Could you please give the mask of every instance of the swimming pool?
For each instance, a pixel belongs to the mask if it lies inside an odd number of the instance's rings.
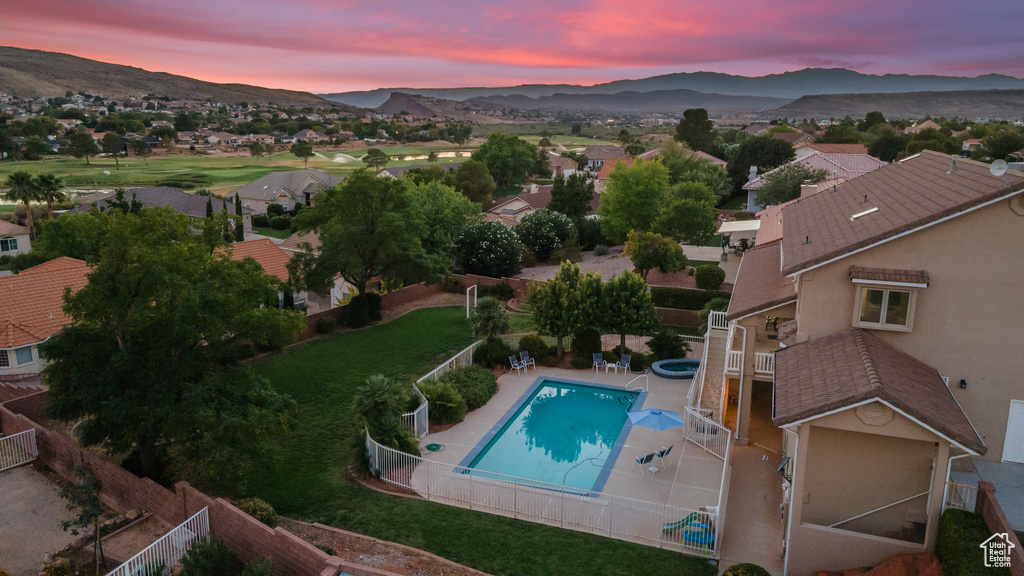
[[[588,490],[601,491],[614,463],[625,437],[622,433],[629,426],[627,413],[634,405],[642,403],[642,392],[588,383],[548,379],[541,377],[531,387],[466,458],[462,464],[480,475],[491,472]]]

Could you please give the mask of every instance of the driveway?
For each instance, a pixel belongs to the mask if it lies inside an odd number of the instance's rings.
[[[0,567],[13,576],[35,576],[40,568],[45,555],[62,549],[79,538],[61,529],[61,522],[71,517],[64,500],[59,497],[59,488],[30,466],[24,466],[0,473],[0,555]]]

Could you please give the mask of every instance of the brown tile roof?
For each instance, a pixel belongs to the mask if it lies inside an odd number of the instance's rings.
[[[602,160],[627,158],[622,148],[614,145],[594,145],[586,148],[583,153],[587,156],[588,160]]]
[[[746,316],[750,314],[769,309],[784,303],[796,300],[795,286],[792,280],[785,277],[780,271],[781,247],[780,243],[774,243],[745,252],[741,261],[726,318],[732,320]]]
[[[783,272],[789,275],[914,229],[1024,188],[1024,173],[1009,170],[1002,178],[990,175],[988,164],[958,158],[958,170],[950,172],[951,160],[948,155],[930,151],[924,151],[901,162],[892,164],[839,185],[834,191],[826,191],[801,200],[784,208],[783,253]],[[850,218],[873,208],[879,209],[854,220]]]
[[[815,136],[802,132],[776,132],[772,134],[773,138],[785,141],[791,145],[794,145],[799,142],[807,142],[812,143],[816,140]]]
[[[824,337],[776,351],[776,364],[773,423],[779,426],[818,416],[871,399],[882,400],[955,442],[980,454],[985,454],[986,447],[936,370],[861,329],[853,328]]]
[[[291,235],[281,243],[278,247],[286,251],[299,252],[304,251],[298,244],[309,243],[314,251],[319,251],[321,244],[318,232],[312,231],[304,234],[297,232]]]
[[[798,330],[798,324],[795,319],[779,324],[778,327],[778,342],[784,347],[789,347],[797,344],[796,338]]]
[[[555,155],[549,155],[549,159],[550,165],[554,168],[557,166],[562,166],[564,171],[566,169],[573,170],[577,170],[578,166],[577,162],[569,158]]]
[[[88,267],[84,261],[65,257],[61,257],[27,269],[16,275],[0,277],[0,348],[13,348],[41,342],[61,330],[71,320],[62,312],[64,287],[68,287],[75,293],[87,284]]]
[[[266,274],[277,277],[283,282],[287,282],[289,278],[286,266],[292,255],[280,248],[269,239],[263,238],[261,239],[233,243],[228,249],[232,259],[238,261],[248,258],[254,259],[263,269]]]
[[[26,235],[30,232],[28,228],[4,220],[0,220],[0,236],[9,236]]]
[[[809,147],[822,153],[839,154],[868,154],[867,146],[863,144],[834,144],[813,142],[809,143],[801,142],[795,148]]]
[[[849,270],[849,278],[852,280],[856,279],[873,281],[888,282],[896,282],[912,284],[929,284],[929,277],[926,271],[922,270],[912,270],[864,267],[856,266],[851,266]]]
[[[627,168],[633,166],[634,160],[630,158],[626,158],[622,159],[611,159],[606,161],[601,167],[597,176],[598,179],[606,179],[610,178],[610,174],[615,167],[620,163],[624,163]]]

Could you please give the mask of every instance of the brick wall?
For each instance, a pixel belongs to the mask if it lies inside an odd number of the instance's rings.
[[[339,307],[327,310],[312,314],[306,315],[306,329],[297,339],[297,341],[303,341],[317,336],[316,325],[319,320],[326,317],[334,319],[336,326],[346,326],[348,319],[348,307]]]
[[[39,392],[40,388],[36,385],[22,385],[0,381],[0,403],[16,399]]]
[[[699,313],[698,311],[684,310],[671,308],[655,307],[655,315],[661,323],[668,326],[697,327],[701,324]]]
[[[432,285],[428,285],[424,283],[419,283],[386,293],[381,296],[381,304],[382,310],[386,310],[442,292],[442,288],[439,284]]]
[[[988,482],[979,482],[975,511],[985,519],[987,526],[992,533],[1007,533],[1012,544],[1010,568],[1012,576],[1024,576],[1024,548],[1014,532],[1010,523],[995,497],[995,486]]]
[[[522,298],[526,296],[528,287],[531,281],[523,278],[494,278],[469,274],[463,275],[452,275],[463,284],[464,288],[478,284],[487,286],[491,286],[503,283],[509,284],[513,289],[516,298]]]

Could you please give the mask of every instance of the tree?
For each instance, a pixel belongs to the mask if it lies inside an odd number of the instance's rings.
[[[996,132],[987,136],[982,139],[980,150],[983,157],[987,157],[995,160],[1006,159],[1009,154],[1018,150],[1024,148],[1024,134],[1017,130],[1011,128],[1007,128]]]
[[[618,142],[624,146],[633,140],[633,136],[627,129],[623,128],[618,132],[616,139]]]
[[[471,201],[480,205],[482,210],[486,210],[491,206],[493,193],[496,189],[495,181],[488,171],[487,167],[481,162],[471,159],[461,164],[454,174],[454,187]]]
[[[626,335],[644,335],[658,327],[652,298],[642,277],[630,271],[625,271],[604,285],[603,290],[603,309],[601,317],[606,328],[620,335],[620,354],[625,352]]]
[[[104,153],[113,156],[118,170],[119,170],[119,165],[118,158],[123,152],[125,148],[125,143],[123,138],[118,134],[109,132],[104,135],[101,141],[101,148]]]
[[[479,300],[470,318],[470,325],[474,336],[483,338],[488,342],[495,342],[498,336],[509,331],[510,325],[507,313],[499,301],[491,297],[484,297]]]
[[[868,148],[869,154],[887,162],[891,162],[895,160],[906,147],[910,139],[907,135],[901,133],[891,126],[887,125],[879,125],[872,130],[876,139]]]
[[[466,143],[472,134],[472,126],[460,121],[448,122],[445,129],[448,141],[461,145]]]
[[[134,154],[138,157],[142,157],[148,166],[148,158],[152,153],[152,148],[145,140],[139,139],[134,139],[131,144]]]
[[[432,279],[450,270],[454,253],[454,244],[468,225],[481,219],[478,206],[452,188],[434,180],[418,186],[415,192],[418,208],[427,229],[420,241],[424,252],[423,271]]]
[[[625,146],[624,150],[625,154],[634,158],[637,156],[646,152],[647,148],[640,140],[639,138],[634,138]]]
[[[93,561],[96,575],[102,573],[102,565],[105,560],[102,545],[102,532],[100,528],[100,523],[104,510],[103,504],[100,496],[101,486],[99,481],[84,462],[74,468],[75,482],[64,484],[58,495],[67,502],[67,508],[74,516],[68,520],[62,521],[61,525],[64,531],[70,531],[73,536],[79,536],[79,529],[93,528]]]
[[[386,166],[389,160],[388,155],[378,148],[370,148],[362,159],[365,164],[376,172]]]
[[[77,158],[85,158],[87,165],[89,164],[89,157],[99,153],[100,149],[92,135],[83,129],[75,131],[69,138],[70,144],[70,150],[72,155]]]
[[[39,200],[47,202],[47,215],[48,219],[53,219],[53,208],[55,203],[66,201],[67,195],[61,190],[64,186],[64,181],[53,173],[45,173],[37,175],[33,179],[33,184],[37,191]]]
[[[31,238],[35,238],[32,211],[29,203],[40,200],[39,191],[30,174],[25,171],[17,171],[12,173],[8,176],[6,184],[9,189],[4,196],[6,200],[17,203],[19,202],[24,205],[26,213],[26,225],[29,229]]]
[[[397,380],[392,380],[380,373],[371,376],[361,385],[356,388],[353,398],[352,409],[355,414],[355,422],[358,427],[367,429],[376,442],[409,454],[419,454],[418,441],[412,434],[410,428],[401,423],[401,414],[406,410],[411,394],[411,387]],[[362,436],[354,435],[362,442]]]
[[[694,199],[673,193],[673,197],[662,210],[656,229],[661,234],[680,242],[701,247],[716,236],[718,224],[718,213],[713,203],[703,200]]]
[[[36,135],[32,135],[27,138],[24,145],[24,155],[27,160],[38,160],[44,156],[53,153],[53,150],[51,146],[47,141]]]
[[[526,248],[532,251],[539,262],[547,262],[555,248],[560,246],[576,234],[576,229],[571,220],[565,215],[559,212],[542,209],[525,215],[512,229]]]
[[[710,120],[706,109],[701,108],[697,109],[688,109],[684,111],[683,116],[676,129],[675,139],[680,142],[684,142],[693,150],[708,152],[715,140],[714,123]]]
[[[289,266],[309,289],[322,293],[333,284],[333,279],[339,274],[362,294],[366,293],[366,286],[374,276],[393,276],[423,265],[423,250],[420,239],[428,232],[416,200],[414,185],[407,180],[380,179],[366,169],[358,169],[341,184],[318,195],[316,204],[299,212],[293,221],[298,231],[305,232],[312,230],[319,232],[321,247],[319,253],[309,250],[293,257]]]
[[[556,337],[556,355],[560,360],[564,354],[564,337],[574,334],[584,327],[598,325],[601,314],[601,302],[602,288],[600,278],[591,274],[581,275],[579,265],[564,261],[553,279],[545,283],[533,283],[528,287],[527,306],[533,314],[532,318],[534,325],[540,333]]]
[[[251,156],[258,158],[264,154],[264,148],[262,144],[258,141],[253,141],[247,145],[250,152]]]
[[[577,124],[573,124],[571,128],[571,132],[572,136],[577,136],[581,134],[582,130],[582,129],[581,125]]]
[[[748,139],[738,146],[733,157],[729,162],[727,170],[733,183],[736,194],[742,192],[742,186],[748,182],[748,173],[751,166],[756,167],[759,172],[764,172],[790,162],[795,156],[795,150],[785,141],[766,136],[756,136]]]
[[[631,258],[634,267],[645,282],[650,272],[657,267],[664,274],[674,273],[683,270],[687,265],[687,260],[680,245],[675,241],[665,236],[646,231],[633,231],[629,234],[623,253]]]
[[[236,343],[244,339],[272,349],[290,341],[305,327],[301,316],[262,305],[277,298],[278,279],[266,275],[254,261],[233,261],[225,255],[211,256],[201,238],[192,233],[190,218],[165,207],[134,213],[111,212],[103,219],[107,226],[105,248],[89,259],[88,284],[75,294],[66,293],[64,310],[72,322],[39,347],[49,362],[42,375],[49,387],[50,417],[67,422],[76,420],[82,445],[98,445],[117,453],[137,452],[143,472],[151,477],[167,465],[173,476],[190,478],[202,485],[229,485],[252,469],[267,465],[272,441],[289,426],[290,403],[247,368],[236,366]]]
[[[561,153],[561,157],[569,158],[574,161],[577,165],[577,169],[582,171],[586,169],[589,163],[589,158],[585,154],[572,151]]]
[[[863,143],[863,138],[861,133],[856,126],[837,124],[828,127],[823,135],[818,140],[819,143],[845,144],[854,144]]]
[[[798,162],[794,162],[781,167],[765,175],[763,185],[756,191],[755,202],[760,206],[770,206],[780,204],[800,197],[802,184],[806,182],[815,183],[822,182],[828,178],[828,171],[824,169],[815,169]]]
[[[864,119],[857,123],[857,129],[862,132],[865,132],[875,126],[886,124],[886,119],[882,113],[878,111],[873,111],[866,114]]]
[[[669,171],[669,182],[674,185],[684,182],[697,182],[705,184],[712,189],[716,197],[712,202],[715,206],[724,198],[730,196],[733,192],[733,184],[729,177],[724,170],[709,159],[700,157],[683,145],[673,141],[665,141],[659,149],[659,158]]]
[[[730,299],[726,297],[717,297],[709,300],[699,312],[700,322],[698,329],[702,335],[706,332],[709,317],[711,312],[724,312],[729,308]]]
[[[304,163],[304,168],[308,168],[308,159],[314,155],[313,147],[312,143],[304,141],[299,141],[292,144],[289,150],[292,154],[299,158],[303,159]]]
[[[957,154],[962,150],[962,146],[959,142],[952,138],[949,129],[938,130],[933,128],[929,128],[911,135],[906,147],[899,157],[904,158],[920,152],[926,149],[948,154]]]
[[[438,155],[436,151],[431,151],[428,155],[427,159],[428,163],[432,164],[437,162],[438,160]]]
[[[242,205],[240,198],[237,192],[234,200],[235,216],[235,220],[234,224],[235,228],[235,241],[240,242],[244,241],[244,223]]]
[[[471,224],[465,228],[455,245],[458,265],[468,273],[491,277],[512,277],[520,272],[523,246],[515,233],[498,222],[486,222]]]
[[[595,193],[594,182],[581,174],[574,173],[567,178],[560,176],[555,178],[551,193],[551,200],[546,208],[550,210],[564,214],[576,223],[592,210],[591,203]]]
[[[537,147],[513,135],[503,135],[499,133],[492,133],[481,147],[472,154],[472,159],[483,163],[486,167],[498,186],[506,186],[519,185],[530,175],[538,172],[538,160]],[[550,176],[550,164],[548,168]]]
[[[622,243],[631,230],[650,230],[659,218],[668,185],[668,171],[660,162],[637,162],[629,168],[625,163],[618,163],[611,172],[607,189],[601,195],[598,213],[600,217],[602,231],[607,238],[617,243]]]

